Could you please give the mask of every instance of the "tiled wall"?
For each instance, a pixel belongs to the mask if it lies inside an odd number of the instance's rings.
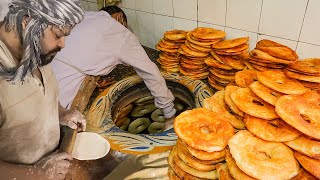
[[[257,41],[265,38],[282,43],[297,51],[300,58],[315,57],[320,57],[320,10],[320,0],[122,0],[121,6],[128,16],[129,27],[139,38],[142,44],[147,46],[153,48],[166,30],[179,29],[190,30],[197,27],[212,27],[217,29],[224,30],[227,34],[227,39],[245,36],[250,36],[250,49],[254,48]]]
[[[89,11],[98,11],[98,9],[97,0],[81,0],[81,4],[84,10]]]

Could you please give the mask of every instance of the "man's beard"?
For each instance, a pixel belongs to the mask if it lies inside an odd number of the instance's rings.
[[[55,49],[46,54],[41,54],[40,56],[41,62],[40,66],[44,66],[47,65],[52,62],[53,59],[58,52],[61,51],[61,47],[60,49],[59,47]]]

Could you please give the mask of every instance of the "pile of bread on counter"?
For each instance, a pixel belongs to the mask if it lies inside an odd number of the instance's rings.
[[[207,69],[208,82],[218,91],[212,96],[204,100],[203,108],[197,108],[185,111],[175,118],[174,129],[178,137],[177,143],[171,151],[168,159],[169,165],[168,175],[170,179],[234,179],[238,180],[253,179],[320,179],[320,59],[314,58],[298,60],[298,56],[293,50],[286,46],[269,40],[262,40],[257,43],[255,49],[248,53],[247,37],[221,41],[223,32],[217,33],[217,38],[211,39],[203,35],[201,40],[196,34],[203,30],[198,28],[185,34],[186,38],[185,43],[180,45],[176,50],[180,65],[177,66],[181,74],[203,79],[205,72],[200,69]],[[208,48],[208,51],[196,55],[192,52],[188,52],[192,46],[187,44],[197,40],[204,43],[202,47]],[[193,69],[181,64],[181,62],[198,67]],[[209,52],[209,43],[213,50]],[[212,43],[219,37],[219,41]],[[190,58],[190,54],[197,57]]]

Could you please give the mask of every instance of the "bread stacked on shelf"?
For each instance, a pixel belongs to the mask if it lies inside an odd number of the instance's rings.
[[[193,79],[206,79],[208,75],[208,68],[204,61],[208,56],[211,50],[212,50],[211,46],[216,43],[222,40],[225,36],[225,32],[218,30],[210,28],[200,27],[188,32],[186,39],[185,44],[181,45],[180,49],[177,51],[180,55],[180,73]]]
[[[195,109],[186,111],[177,116],[174,123],[174,129],[178,137],[177,144],[173,148],[170,153],[168,160],[170,166],[168,173],[169,177],[174,177],[180,179],[219,179],[218,171],[222,173],[224,166],[218,164],[225,160],[225,149],[229,140],[234,134],[234,128],[225,120],[212,111],[202,108],[197,108]]]
[[[272,69],[282,69],[288,65],[294,63],[298,58],[298,56],[295,51],[294,51],[290,48],[286,46],[273,41],[264,39],[265,40],[260,40],[256,45],[255,49],[249,52],[250,56],[246,59],[251,65],[254,68],[260,71],[262,71]]]
[[[304,86],[313,90],[320,90],[320,59],[316,58],[308,58],[310,59],[299,60],[287,66],[284,72],[288,77],[299,80]],[[314,68],[309,68],[312,67]]]
[[[173,31],[168,31],[164,33],[164,37],[160,40],[156,46],[156,49],[160,50],[161,52],[157,61],[160,63],[162,69],[169,72],[179,72],[179,61],[178,50],[180,47],[185,41],[187,33],[187,31],[179,30],[171,30]]]
[[[204,61],[209,67],[209,74],[208,81],[210,85],[214,88],[218,90],[224,90],[227,85],[235,79],[235,73],[242,70],[246,67],[243,62],[245,57],[248,52],[249,44],[248,46],[249,37],[241,37],[243,38],[238,38],[230,40],[224,40],[212,45],[213,51],[210,52],[211,55]]]

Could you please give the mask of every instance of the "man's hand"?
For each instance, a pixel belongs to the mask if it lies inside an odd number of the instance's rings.
[[[172,127],[175,119],[177,117],[175,116],[172,117],[168,119],[166,119],[164,130],[168,130],[167,129]]]
[[[53,154],[48,156],[42,159],[34,165],[35,170],[35,174],[41,177],[43,177],[47,179],[56,179],[61,180],[65,179],[65,175],[67,174],[69,166],[71,165],[70,160],[72,160],[72,156],[70,154],[66,153],[55,153]]]
[[[60,124],[63,125],[67,126],[73,129],[77,129],[78,127],[78,131],[85,131],[86,127],[86,121],[83,116],[79,111],[73,110],[67,110],[60,115]]]

